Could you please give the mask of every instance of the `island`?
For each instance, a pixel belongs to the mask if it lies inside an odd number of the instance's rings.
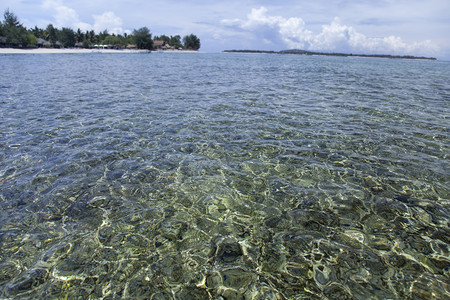
[[[104,31],[97,33],[92,30],[82,31],[79,27],[76,32],[71,28],[66,27],[56,28],[52,24],[48,24],[46,28],[40,28],[36,27],[28,29],[20,22],[18,17],[7,8],[3,14],[4,20],[0,22],[0,51],[2,48],[17,50],[15,53],[22,53],[26,50],[53,50],[43,52],[48,53],[53,53],[55,49],[103,50],[121,50],[176,51],[197,51],[200,47],[200,40],[196,35],[192,34],[187,35],[182,38],[178,35],[171,36],[163,35],[152,37],[152,33],[148,27],[144,27],[133,30],[130,34],[125,33],[121,34],[110,33],[105,29]],[[7,50],[6,52],[11,52],[11,50]]]
[[[252,53],[275,54],[284,54],[305,55],[328,56],[353,57],[362,57],[379,58],[402,59],[407,59],[430,60],[437,60],[433,57],[423,57],[407,55],[399,55],[377,54],[364,54],[342,53],[336,53],[320,52],[310,51],[298,49],[291,49],[289,50],[276,51],[254,50],[225,50],[222,52],[229,53]]]

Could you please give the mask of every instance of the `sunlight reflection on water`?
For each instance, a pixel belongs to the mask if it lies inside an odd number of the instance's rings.
[[[0,293],[1,297],[50,298],[61,296],[87,298],[117,297],[132,298],[249,298],[262,299],[303,298],[448,298],[449,197],[448,166],[449,69],[446,62],[294,56],[214,54],[144,55],[0,55],[4,72],[0,92],[0,208]]]

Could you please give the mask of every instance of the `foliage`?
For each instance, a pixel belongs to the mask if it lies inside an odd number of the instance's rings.
[[[46,29],[46,38],[53,46],[56,43],[57,39],[57,31],[52,24],[49,24]]]
[[[3,25],[5,26],[12,27],[16,27],[21,26],[21,25],[17,17],[14,13],[10,12],[9,9],[6,9],[4,13],[4,21]]]
[[[98,37],[96,36],[94,31],[92,29],[91,31],[87,31],[85,35],[85,39],[89,41],[91,43],[96,43],[98,41]]]
[[[98,41],[103,41],[105,38],[109,36],[109,34],[107,30],[103,30],[105,31],[99,33],[98,36]]]
[[[185,36],[183,39],[184,48],[187,49],[194,50],[198,50],[200,47],[200,41],[198,37],[193,34],[192,34]]]
[[[177,49],[181,47],[182,47],[181,38],[181,36],[180,35],[170,36],[170,37],[166,35],[162,35],[160,36],[156,36],[155,35],[154,40],[161,40],[165,41],[166,44]]]
[[[0,24],[0,37],[2,37],[2,46],[13,47],[35,47],[38,43],[37,39],[42,39],[49,42],[52,47],[73,47],[77,44],[85,48],[89,48],[96,44],[103,45],[109,45],[115,48],[125,48],[131,44],[135,44],[140,49],[152,49],[153,42],[151,32],[147,27],[143,27],[137,30],[134,30],[132,34],[111,34],[106,30],[97,34],[92,30],[83,32],[79,27],[75,32],[73,29],[65,27],[59,29],[50,24],[44,29],[39,28],[36,26],[27,30],[20,22],[17,16],[7,8],[4,13],[4,20]],[[186,49],[194,49],[196,50],[200,48],[200,41],[194,34],[183,37],[183,45],[180,35],[171,36],[163,35],[154,38],[163,40],[169,45],[177,49],[183,47]]]
[[[83,40],[82,45],[83,48],[90,48],[90,42],[87,40]]]
[[[29,40],[28,33],[26,29],[19,21],[16,15],[7,9],[4,13],[4,20],[2,24],[2,33],[6,38],[6,43],[12,45],[16,47],[24,47],[28,46],[29,42],[32,42],[32,40]]]
[[[75,45],[76,39],[75,33],[72,29],[63,27],[61,31],[58,32],[58,39],[64,48],[65,47],[72,47]]]
[[[28,33],[27,36],[27,45],[30,46],[35,46],[37,44],[37,40],[36,36],[31,33]]]
[[[169,45],[170,43],[170,45],[176,47],[174,48],[178,48],[182,47],[181,38],[181,36],[179,35],[174,35],[176,36],[171,36],[170,39]]]
[[[105,37],[103,41],[103,44],[107,45],[111,45],[115,46],[120,45],[120,38],[117,36],[113,35],[109,35]]]
[[[82,42],[84,41],[85,35],[82,33],[80,28],[78,28],[77,32],[75,34],[76,42]]]
[[[134,39],[138,49],[151,49],[152,47],[153,42],[151,36],[152,38],[150,31],[147,27],[143,27],[141,28],[133,31]]]
[[[156,36],[155,35],[154,40],[162,40],[167,44],[171,43],[170,42],[170,37],[169,37],[166,35],[162,35],[160,36]]]
[[[36,38],[40,38],[45,39],[45,30],[41,29],[36,26],[34,28],[29,30],[29,32],[35,36]]]

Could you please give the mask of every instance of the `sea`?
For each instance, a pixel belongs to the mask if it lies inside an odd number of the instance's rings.
[[[450,191],[449,144],[450,115],[450,62],[421,60],[236,53],[176,53],[92,54],[50,54],[0,55],[0,299],[449,299]]]

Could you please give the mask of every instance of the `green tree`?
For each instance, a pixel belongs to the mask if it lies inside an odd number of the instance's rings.
[[[170,39],[169,43],[170,45],[176,47],[174,48],[178,48],[182,47],[181,38],[181,36],[179,35],[174,35],[176,36],[171,36]]]
[[[61,43],[63,47],[72,47],[75,45],[76,41],[76,36],[74,31],[70,28],[63,27],[59,32],[59,34],[58,36]]]
[[[94,31],[92,30],[88,32],[88,30],[85,35],[87,40],[91,43],[95,43],[96,41],[96,36]]]
[[[105,38],[109,36],[109,34],[107,30],[103,30],[105,31],[99,33],[98,36],[98,42],[101,43]]]
[[[156,36],[155,35],[154,40],[163,40],[165,43],[169,44],[170,40],[170,38],[169,37],[165,35],[160,35],[162,36]]]
[[[102,44],[107,45],[111,45],[115,47],[120,47],[121,42],[119,37],[114,35],[108,35],[102,42]]]
[[[200,39],[196,36],[193,34],[192,34],[185,36],[183,39],[184,48],[187,49],[194,50],[198,50],[200,47]]]
[[[56,43],[57,39],[57,31],[52,24],[49,24],[46,29],[46,40],[47,40],[52,44],[54,45]]]
[[[141,28],[133,31],[133,34],[135,42],[139,50],[140,49],[151,49],[153,44],[152,37],[152,35],[150,31],[147,27],[143,27]]]
[[[121,40],[121,45],[124,49],[125,48],[129,45],[134,44],[136,44],[133,34],[130,34],[124,33],[124,35]]]
[[[21,25],[19,21],[17,16],[12,12],[9,11],[9,9],[6,9],[4,13],[4,26],[13,27],[18,27]]]
[[[83,33],[80,28],[78,28],[76,34],[76,42],[83,42],[85,38],[84,34]]]
[[[33,34],[36,38],[40,38],[45,39],[45,37],[44,30],[39,28],[36,26],[35,25],[34,29],[30,29],[29,32]]]
[[[103,44],[114,45],[115,47],[124,48],[131,44],[135,44],[140,49],[152,49],[153,44],[152,35],[149,29],[145,27],[135,30],[130,34],[125,33],[121,35],[110,34],[105,30],[97,34],[92,30],[83,32],[79,29],[75,31],[69,28],[64,28],[59,29],[50,24],[45,29],[41,29],[36,26],[31,29],[26,29],[20,22],[17,16],[7,8],[4,13],[4,19],[0,24],[0,36],[7,38],[1,38],[8,44],[15,47],[23,47],[32,46],[37,44],[37,38],[41,38],[47,40],[55,47],[63,46],[64,47],[72,47],[78,42],[83,42],[83,47],[87,48],[94,44]],[[193,34],[190,34],[181,39],[180,35],[171,36],[163,35],[154,38],[164,40],[166,44],[178,48],[183,47],[186,49],[192,49],[196,50],[200,48],[200,41],[198,37]]]
[[[84,41],[83,39],[82,46],[84,48],[90,48],[91,44],[90,44],[89,40],[85,39]]]
[[[27,46],[36,46],[37,44],[37,39],[35,35],[31,33],[28,33],[27,36]]]
[[[28,32],[25,27],[22,26],[19,21],[17,16],[13,13],[6,9],[4,13],[4,21],[2,25],[2,29],[3,33],[6,38],[6,42],[16,47],[26,47],[29,41],[28,36]]]

